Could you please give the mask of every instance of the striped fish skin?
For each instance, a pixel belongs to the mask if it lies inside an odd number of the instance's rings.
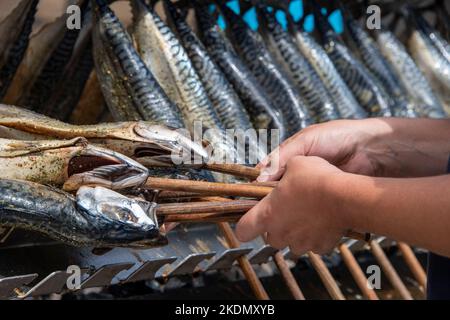
[[[359,119],[367,117],[367,113],[360,106],[335,67],[333,63],[323,48],[314,40],[312,36],[293,23],[289,23],[289,27],[292,34],[300,51],[308,60],[314,68],[331,95],[338,109],[340,116],[347,119]]]
[[[276,63],[260,36],[255,32],[233,11],[225,5],[220,5],[219,7],[227,22],[227,26],[226,31],[236,50],[240,55],[261,85],[267,92],[277,110],[282,116],[285,123],[288,135],[292,135],[311,124],[312,120],[302,99],[294,84]]]
[[[315,12],[316,24],[321,35],[322,44],[337,70],[348,86],[351,90],[358,102],[371,116],[380,117],[391,117],[392,113],[390,107],[390,99],[388,95],[381,86],[379,86],[376,79],[342,42],[329,24],[327,19],[319,12]]]
[[[253,129],[250,119],[237,95],[223,73],[211,58],[201,42],[174,5],[169,1],[164,1],[165,11],[173,25],[179,38],[190,58],[193,64],[222,124],[224,125],[225,129],[242,129],[244,130]]]
[[[267,11],[266,8],[258,7],[258,14],[261,33],[265,39],[268,46],[281,65],[283,65],[296,84],[298,89],[309,108],[309,110],[316,122],[323,122],[338,119],[339,115],[333,100],[314,69],[303,55],[299,51],[292,38],[275,19],[275,13]]]
[[[20,104],[22,105],[29,106],[33,111],[42,112],[59,82],[61,81],[64,70],[72,55],[74,47],[81,29],[76,28],[66,30],[62,39],[43,66],[43,68],[33,84],[28,95],[21,99]],[[81,9],[83,20],[88,9],[87,8],[89,0],[84,0],[81,6]]]
[[[204,5],[196,6],[196,18],[199,25],[203,42],[207,49],[210,55],[221,69],[238,94],[252,120],[254,126],[259,129],[264,129],[271,128],[279,130],[279,135],[281,140],[285,140],[287,136],[284,123],[265,91],[259,84],[248,68],[236,53],[214,20],[212,16],[208,11],[208,7]]]
[[[441,104],[434,94],[428,82],[411,57],[402,43],[396,38],[394,34],[386,30],[377,30],[376,34],[377,40],[383,54],[390,64],[394,69],[411,96],[415,99],[418,115],[423,117],[440,118],[446,117]]]
[[[414,27],[409,38],[408,45],[411,53],[415,61],[425,74],[430,74],[430,81],[439,83],[446,91],[450,90],[450,59],[447,59],[449,55],[446,56],[447,52],[445,48],[445,44],[437,40],[436,33],[431,31],[429,26],[427,27],[423,18],[410,11],[408,16]]]
[[[412,100],[408,98],[408,93],[402,85],[400,80],[396,75],[389,63],[382,54],[377,44],[369,34],[353,19],[348,11],[343,7],[345,25],[352,43],[364,64],[377,79],[379,83],[391,97],[392,101],[390,104],[395,117],[409,117],[413,118],[417,116],[414,110],[414,104]]]
[[[0,55],[0,101],[4,96],[13,79],[15,73],[23,58],[28,47],[29,39],[32,29],[39,0],[33,0],[30,4],[24,21],[22,26],[14,26],[21,29],[18,37],[9,49],[5,48],[3,52]]]
[[[62,81],[55,91],[56,91],[44,108],[42,113],[49,116],[60,120],[67,121],[78,103],[81,97],[84,88],[94,67],[92,40],[92,36],[90,34],[89,37],[88,42],[80,49],[81,51],[77,57],[70,63],[62,78]]]
[[[165,22],[155,13],[153,9],[140,0],[133,0],[132,4],[134,15],[134,29],[133,36],[143,60],[152,71],[165,88],[169,89],[168,93],[179,107],[187,128],[192,132],[196,123],[201,123],[203,128],[212,129],[208,131],[209,135],[205,138],[215,146],[214,150],[218,158],[222,158],[227,154],[241,163],[245,163],[244,159],[238,159],[233,146],[225,141],[225,130],[218,117],[203,85],[187,53],[176,36]]]
[[[144,63],[135,49],[129,36],[118,19],[104,0],[92,0],[94,11],[94,58],[103,93],[113,116],[119,121],[145,120],[157,122],[175,128],[183,128],[183,122],[176,106],[167,96]]]

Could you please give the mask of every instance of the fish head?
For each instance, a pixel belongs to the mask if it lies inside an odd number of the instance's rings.
[[[124,189],[142,186],[148,178],[149,170],[139,163],[117,152],[88,144],[79,149],[70,159],[68,163],[67,174],[68,178],[62,188],[67,191],[75,191],[84,185],[97,185],[107,187],[116,190]]]
[[[112,190],[102,187],[94,187],[82,186],[78,191],[76,197],[76,201],[78,208],[82,210],[87,218],[94,221],[98,229],[98,235],[99,241],[104,245],[142,248],[159,246],[167,244],[167,239],[160,233],[156,213],[156,204],[151,202],[141,201],[129,198]]]
[[[162,125],[141,121],[134,126],[133,133],[137,136],[135,140],[141,142],[135,147],[134,156],[137,158],[146,158],[147,162],[155,162],[155,164],[168,166],[184,164],[190,164],[197,163],[202,164],[208,162],[208,153],[202,145],[190,139],[188,133],[181,130],[176,130]]]

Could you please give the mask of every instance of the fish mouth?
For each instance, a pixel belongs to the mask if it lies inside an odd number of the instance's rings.
[[[152,163],[156,165],[169,166],[185,164],[199,164],[206,163],[208,159],[208,152],[199,144],[193,141],[181,130],[177,130],[160,125],[150,124],[143,122],[138,122],[134,128],[134,133],[141,138],[142,143],[134,149],[134,158],[146,158],[146,163]],[[151,141],[151,143],[146,143],[142,141]]]
[[[76,191],[82,186],[102,186],[110,189],[117,190],[138,187],[144,184],[147,179],[149,174],[148,169],[137,162],[119,153],[103,148],[88,145],[77,154],[70,159],[68,164],[67,173],[68,178],[62,187],[66,191]]]

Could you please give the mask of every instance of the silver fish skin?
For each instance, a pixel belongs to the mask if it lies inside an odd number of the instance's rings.
[[[340,116],[347,119],[359,119],[367,117],[367,112],[361,107],[346,84],[323,48],[314,40],[312,36],[293,23],[289,23],[289,27],[292,34],[300,51],[308,60],[314,68],[331,95],[338,109]]]
[[[20,29],[16,37],[11,44],[7,43],[0,45],[1,50],[0,57],[0,102],[8,90],[16,71],[24,56],[29,43],[29,37],[31,33],[39,0],[33,0],[33,1],[26,3],[28,1],[23,1],[23,6],[24,4],[27,11],[21,14],[21,22],[22,24],[14,26],[15,30]],[[22,4],[21,4],[14,10],[22,10]],[[0,24],[0,28],[3,28],[2,24]],[[9,30],[4,30],[7,32],[12,32]],[[14,13],[10,14],[14,16]]]
[[[134,16],[133,37],[144,62],[152,71],[179,107],[186,126],[193,135],[196,124],[201,124],[202,128],[206,128],[205,137],[212,145],[215,155],[210,159],[225,159],[228,154],[228,159],[234,159],[240,163],[245,163],[244,159],[240,157],[226,137],[225,129],[220,120],[186,51],[176,36],[169,27],[150,6],[146,5],[142,0],[131,0]]]
[[[18,180],[0,179],[0,225],[36,231],[49,237],[69,245],[83,247],[91,246],[100,247],[131,247],[136,248],[155,247],[167,244],[167,239],[160,234],[156,218],[151,219],[147,216],[147,212],[151,212],[151,208],[147,208],[139,202],[125,197],[110,190],[102,188],[81,188],[76,197],[53,188],[36,183]]]
[[[394,69],[401,80],[404,86],[415,100],[418,109],[416,111],[420,117],[442,118],[446,116],[442,106],[438,99],[433,92],[428,82],[411,57],[404,46],[396,37],[392,32],[385,30],[377,30],[376,34],[377,40],[383,54]]]
[[[370,115],[376,117],[391,117],[392,113],[390,107],[390,98],[383,88],[379,85],[377,80],[370,72],[352,53],[343,43],[331,27],[326,17],[319,11],[315,10],[315,17],[316,25],[319,31],[323,47],[341,76],[351,90],[358,102],[365,110]]]
[[[417,116],[414,110],[415,109],[413,101],[408,97],[409,95],[405,88],[402,86],[401,82],[390,65],[381,52],[377,44],[369,34],[353,19],[348,11],[344,7],[344,22],[352,43],[359,55],[362,61],[365,65],[378,80],[379,84],[383,86],[386,92],[390,95],[392,102],[390,103],[394,116],[399,117],[408,117],[413,118]]]
[[[408,42],[409,51],[410,51],[414,59],[425,75],[430,75],[430,81],[436,83],[436,82],[448,92],[450,89],[450,52],[447,51],[443,42],[438,40],[436,32],[431,31],[431,28],[424,19],[410,10],[408,14],[409,21],[412,21],[414,27],[410,35]]]
[[[93,37],[94,41],[94,59],[102,90],[110,110],[116,120],[121,121],[144,120],[153,121],[176,128],[180,128],[184,125],[178,109],[162,89],[133,46],[131,39],[118,19],[108,6],[105,0],[92,0],[94,23]]]
[[[248,68],[234,50],[232,46],[208,11],[208,6],[199,4],[195,8],[196,17],[201,34],[202,40],[210,55],[221,69],[239,96],[252,120],[254,127],[260,129],[268,129],[266,128],[278,129],[281,142],[288,137],[286,132],[285,125],[279,113],[273,105],[269,97]]]
[[[237,95],[228,81],[222,72],[209,55],[206,49],[175,6],[169,1],[164,1],[164,8],[169,21],[187,52],[200,79],[210,99],[221,122],[226,129],[242,129],[244,130],[253,129],[250,119]]]
[[[219,7],[227,23],[226,32],[237,51],[248,66],[257,80],[267,92],[277,110],[282,116],[285,123],[288,135],[292,135],[312,123],[312,119],[308,112],[304,102],[294,84],[278,65],[266,47],[263,40],[259,34],[255,32],[233,11],[224,4],[220,4]]]
[[[290,35],[277,23],[274,11],[270,12],[261,6],[257,7],[259,21],[260,31],[273,55],[277,58],[278,62],[283,65],[296,84],[298,89],[306,103],[312,116],[316,122],[324,122],[338,119],[339,115],[333,100],[314,69],[305,57],[301,54]]]

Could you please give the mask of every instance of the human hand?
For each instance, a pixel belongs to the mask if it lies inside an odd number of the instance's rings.
[[[346,219],[345,210],[339,200],[340,194],[343,190],[342,183],[350,176],[320,157],[312,157],[296,156],[287,161],[284,175],[272,192],[241,218],[237,226],[236,235],[240,241],[247,242],[267,232],[267,240],[270,245],[279,249],[289,246],[292,252],[300,255],[308,251],[313,251],[319,254],[328,253],[345,234],[349,229]]]

